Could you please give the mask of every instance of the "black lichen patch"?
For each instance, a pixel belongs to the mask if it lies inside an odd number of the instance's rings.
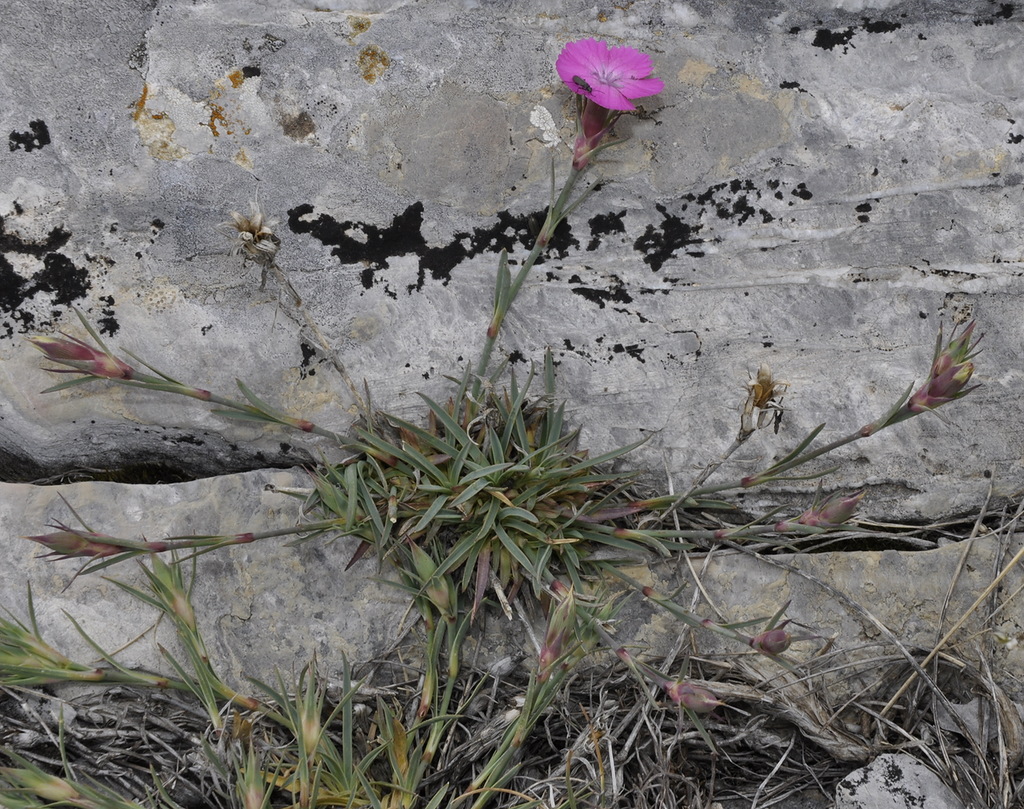
[[[874,34],[881,33],[891,33],[903,27],[900,23],[891,21],[872,21],[865,19],[862,27],[865,32]]]
[[[9,135],[9,147],[12,152],[21,149],[27,152],[31,152],[51,144],[51,137],[44,120],[34,120],[29,123],[29,131],[24,132],[12,131]]]
[[[626,345],[618,343],[611,347],[613,354],[625,354],[642,363],[647,364],[643,355],[645,347],[638,344],[632,344]]]
[[[617,234],[625,235],[626,229],[623,221],[626,211],[623,210],[617,213],[599,214],[591,218],[588,222],[591,234],[591,239],[587,246],[587,251],[596,251],[601,243],[602,237]]]
[[[577,275],[571,276],[568,280],[569,284],[575,284],[579,286],[570,286],[570,290],[575,294],[593,303],[597,304],[599,308],[604,309],[607,302],[612,302],[626,304],[633,302],[633,298],[628,292],[622,279],[613,274],[602,278],[603,286],[599,288],[583,285],[582,279]]]
[[[845,55],[850,49],[856,47],[851,43],[859,27],[850,27],[842,30],[834,30],[826,28],[818,28],[812,41],[811,45],[830,51],[840,50]],[[871,34],[892,33],[902,28],[902,24],[898,22],[885,20],[871,20],[865,17],[858,30]],[[798,33],[800,29],[794,29],[790,33]]]
[[[545,212],[541,211],[525,214],[513,214],[506,210],[498,212],[496,222],[491,226],[476,228],[471,232],[458,232],[454,234],[452,241],[445,245],[426,248],[420,256],[420,274],[416,285],[410,288],[409,292],[421,289],[425,279],[425,273],[429,272],[432,279],[440,281],[446,285],[451,279],[451,271],[463,261],[484,253],[498,254],[503,250],[513,253],[517,249],[531,249],[545,217]],[[567,223],[562,222],[551,238],[546,254],[564,258],[572,248],[579,246]],[[544,263],[543,256],[537,260],[537,266]]]
[[[300,377],[304,379],[316,375],[316,370],[313,366],[313,362],[317,356],[318,352],[314,347],[305,342],[300,342],[300,348],[302,355],[302,360],[300,364]]]
[[[1013,145],[1017,145],[1024,141],[1024,134],[1016,133],[1010,131],[1007,136],[1007,143]],[[1017,123],[1015,119],[1007,119],[1008,123],[1013,126]]]
[[[37,242],[27,241],[15,234],[7,232],[4,218],[0,215],[0,319],[0,336],[11,336],[17,331],[23,333],[39,327],[34,314],[24,306],[38,294],[49,294],[52,305],[65,306],[83,298],[91,287],[87,270],[76,266],[68,257],[57,251],[67,243],[71,235],[68,231],[58,227],[52,229],[44,240]],[[11,253],[40,259],[43,267],[30,278],[22,277],[8,258]]]
[[[100,312],[100,316],[96,321],[101,334],[112,336],[116,335],[120,328],[119,324],[115,317],[115,313],[114,308],[115,300],[112,295],[99,296],[99,300],[103,306]]]
[[[810,200],[813,196],[812,192],[806,187],[805,183],[801,182],[791,191],[792,195],[804,200]]]
[[[411,254],[418,256],[418,275],[416,283],[407,286],[408,293],[421,290],[429,273],[431,278],[445,285],[451,280],[451,273],[461,262],[483,253],[514,252],[517,248],[530,249],[544,217],[544,211],[525,214],[513,214],[508,211],[500,211],[492,225],[475,229],[471,232],[456,232],[449,243],[437,246],[428,245],[422,233],[424,205],[418,201],[393,218],[391,225],[384,227],[352,221],[339,222],[323,212],[313,219],[313,206],[305,203],[290,210],[288,224],[293,232],[311,235],[324,244],[333,247],[332,254],[343,264],[364,264],[360,278],[362,285],[367,291],[380,282],[376,274],[390,267],[390,259]],[[569,226],[565,221],[555,230],[546,254],[564,258],[571,249],[580,247]],[[385,285],[385,292],[393,297],[398,295]],[[536,263],[543,264],[543,257]]]
[[[841,48],[843,54],[847,53],[849,48],[854,47],[851,42],[855,33],[855,29],[851,27],[841,31],[835,31],[824,28],[817,29],[815,36],[811,44],[815,47],[830,51]]]
[[[761,204],[762,198],[771,192],[778,200],[782,198],[780,181],[769,181],[767,190],[763,193],[751,180],[734,179],[729,182],[715,184],[699,194],[688,194],[681,197],[678,213],[670,212],[669,206],[658,204],[655,208],[664,216],[660,226],[648,225],[644,233],[634,243],[634,249],[643,254],[643,260],[655,271],[660,270],[666,261],[677,256],[680,251],[691,257],[701,258],[705,252],[693,246],[720,241],[712,235],[703,235],[706,230],[712,230],[716,220],[724,220],[738,226],[751,221],[764,224],[774,221],[775,215]],[[802,183],[797,186],[801,195],[806,192],[806,188]]]
[[[389,259],[411,253],[423,254],[427,247],[422,235],[423,203],[415,203],[393,218],[391,225],[384,227],[349,220],[341,222],[324,213],[311,220],[313,206],[309,204],[300,205],[288,211],[288,226],[296,234],[309,234],[325,245],[333,247],[332,254],[343,264],[365,264],[360,279],[365,290],[374,287],[376,272],[389,267]]]
[[[698,235],[704,227],[699,221],[685,221],[683,217],[689,208],[689,204],[683,203],[678,214],[671,214],[666,205],[656,204],[656,209],[664,216],[660,226],[648,225],[644,233],[634,243],[634,249],[643,254],[643,260],[656,272],[662,268],[666,261],[675,257],[680,250],[693,257],[699,257],[704,255],[703,251],[690,249],[695,245],[701,245],[705,240]]]

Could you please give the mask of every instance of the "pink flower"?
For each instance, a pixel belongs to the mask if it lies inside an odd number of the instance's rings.
[[[569,89],[608,110],[634,110],[633,99],[654,95],[664,90],[664,81],[650,76],[653,69],[652,58],[629,47],[610,47],[602,40],[586,39],[566,44],[556,61],[556,70]]]
[[[587,167],[592,156],[603,148],[601,144],[622,112],[635,109],[631,99],[653,95],[665,88],[662,80],[649,76],[653,66],[650,57],[627,47],[609,48],[605,42],[593,39],[567,43],[556,61],[556,69],[560,77],[573,92],[582,97],[578,106],[577,137],[574,147],[573,169],[580,172]]]

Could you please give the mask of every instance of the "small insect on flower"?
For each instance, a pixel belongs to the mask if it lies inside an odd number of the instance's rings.
[[[593,89],[589,83],[580,76],[576,75],[572,75],[572,82],[580,89],[588,93],[593,92]]]

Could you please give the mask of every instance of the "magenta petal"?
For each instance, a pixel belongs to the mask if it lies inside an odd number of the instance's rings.
[[[593,91],[587,95],[594,102],[600,106],[610,110],[622,111],[635,109],[635,107],[625,95],[617,89],[601,84],[593,85]]]
[[[664,82],[660,79],[652,77],[653,78],[632,79],[628,79],[621,82],[619,89],[624,96],[631,99],[646,97],[660,93],[664,88]]]
[[[604,56],[607,52],[607,47],[604,42],[593,39],[587,39],[566,44],[556,61],[556,70],[563,81],[568,85],[572,86],[574,76],[581,76],[589,81],[589,77],[593,76],[596,68],[600,67],[604,61]]]
[[[654,95],[664,89],[664,83],[659,79],[650,76],[654,64],[649,56],[625,46],[611,48],[603,41],[590,38],[566,44],[556,61],[556,71],[565,84],[576,94],[585,96],[606,109],[621,111],[635,109],[630,99]]]
[[[608,67],[616,73],[624,77],[635,78],[643,78],[649,76],[653,69],[653,63],[651,57],[628,47],[623,46],[609,49],[605,60]]]

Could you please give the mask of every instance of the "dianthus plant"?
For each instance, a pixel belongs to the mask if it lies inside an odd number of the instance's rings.
[[[707,527],[677,519],[666,529],[664,517],[727,508],[720,494],[777,481],[817,477],[796,470],[842,446],[949,403],[969,393],[976,345],[973,322],[946,344],[939,334],[930,373],[915,393],[912,386],[885,414],[831,443],[816,446],[820,426],[780,460],[758,472],[711,485],[706,482],[722,463],[711,466],[682,494],[638,500],[632,493],[633,477],[611,466],[640,443],[593,455],[578,446],[578,433],[566,425],[564,404],[557,400],[552,357],[519,380],[491,361],[507,313],[557,228],[594,189],[575,190],[595,159],[609,145],[614,124],[636,101],[663,91],[648,55],[590,39],[568,43],[555,63],[559,76],[576,101],[576,134],[561,191],[552,198],[534,244],[513,275],[506,253],[498,259],[493,306],[477,361],[454,377],[450,397],[439,402],[423,395],[423,419],[411,422],[366,408],[347,434],[334,433],[304,418],[278,411],[239,381],[237,399],[180,381],[131,354],[117,355],[82,318],[91,338],[40,336],[31,340],[62,373],[76,374],[50,391],[96,380],[179,395],[216,405],[218,414],[321,436],[346,453],[343,461],[326,461],[313,471],[315,485],[305,497],[305,521],[296,526],[231,535],[125,539],[55,522],[56,532],[29,537],[58,558],[84,558],[83,572],[95,571],[131,557],[150,558],[155,582],[172,581],[167,566],[153,557],[177,550],[176,560],[236,544],[291,534],[306,540],[326,534],[352,537],[351,562],[370,552],[393,565],[422,618],[425,631],[423,675],[417,708],[409,717],[382,700],[377,716],[387,760],[391,762],[391,780],[368,781],[364,766],[346,758],[347,805],[436,806],[448,798],[417,794],[462,707],[457,687],[462,643],[483,611],[495,601],[510,615],[516,598],[536,598],[547,607],[548,623],[521,709],[492,755],[460,794],[467,805],[482,807],[509,781],[525,741],[580,655],[597,645],[607,646],[640,678],[655,685],[704,732],[699,717],[722,706],[710,684],[664,673],[639,659],[611,634],[612,600],[600,596],[602,585],[631,588],[687,625],[716,632],[789,667],[785,654],[793,640],[782,607],[753,634],[699,617],[627,576],[614,559],[686,551],[699,542],[771,536],[800,537],[849,528],[863,491],[819,499],[793,519],[765,519]],[[785,386],[762,366],[741,409],[739,432],[723,461],[759,427],[778,422]],[[274,272],[281,243],[260,211],[248,218],[233,214],[237,250]],[[208,666],[198,635],[189,637],[201,675],[189,675],[178,665],[179,683],[199,682],[214,718],[218,700],[261,710],[221,686]],[[277,705],[287,701],[283,684],[271,693]],[[288,712],[276,708],[274,714],[287,728],[305,725],[280,718]],[[24,631],[13,648],[32,646]],[[315,791],[297,789],[311,806]],[[0,656],[0,681],[9,675]],[[276,783],[268,763],[265,783]],[[82,679],[76,667],[67,679]]]

